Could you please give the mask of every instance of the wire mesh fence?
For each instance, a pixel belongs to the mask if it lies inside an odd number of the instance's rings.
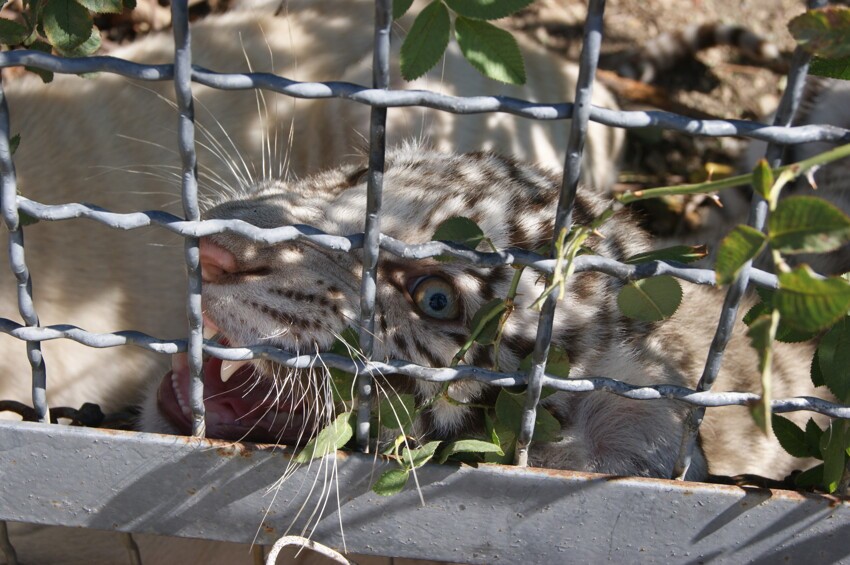
[[[590,100],[602,37],[604,0],[589,0],[575,103],[542,104],[504,97],[456,97],[424,91],[388,90],[390,28],[392,21],[392,1],[376,0],[372,86],[336,82],[320,83],[300,82],[267,73],[224,74],[192,65],[187,1],[175,1],[172,6],[175,49],[174,65],[143,65],[110,57],[67,59],[32,51],[0,52],[0,67],[25,65],[64,74],[106,72],[144,81],[173,81],[177,96],[178,144],[181,166],[183,217],[156,210],[119,213],[80,203],[42,204],[18,194],[10,145],[9,113],[4,95],[0,101],[0,184],[3,218],[9,233],[10,266],[16,277],[19,309],[25,324],[0,318],[0,331],[26,342],[28,359],[32,369],[32,397],[37,420],[50,422],[46,393],[48,375],[39,345],[45,340],[68,339],[96,348],[132,345],[164,354],[188,352],[191,375],[192,434],[202,438],[205,432],[202,356],[206,354],[226,360],[267,359],[294,369],[313,367],[319,360],[327,366],[358,374],[357,446],[363,451],[369,448],[372,375],[398,375],[444,383],[467,378],[497,386],[527,385],[528,395],[517,445],[516,464],[526,465],[542,386],[569,392],[605,391],[634,399],[678,399],[693,406],[680,452],[677,474],[684,477],[705,407],[753,404],[759,395],[741,392],[711,392],[744,293],[749,285],[777,289],[777,277],[748,264],[729,289],[700,382],[695,389],[669,385],[637,386],[603,376],[563,380],[545,374],[557,299],[552,293],[541,311],[530,372],[504,373],[470,365],[455,367],[425,367],[403,360],[359,361],[333,354],[298,355],[260,344],[248,347],[225,347],[203,340],[199,238],[227,232],[267,244],[301,240],[326,249],[344,252],[362,249],[363,263],[360,308],[360,346],[367,359],[372,352],[379,254],[386,253],[414,260],[446,255],[480,266],[523,265],[551,275],[556,259],[521,249],[480,252],[439,242],[409,244],[381,234],[381,200],[386,141],[386,114],[393,107],[422,106],[458,114],[502,112],[537,120],[571,120],[560,199],[555,218],[554,234],[570,226],[589,120],[617,128],[657,127],[702,136],[740,136],[769,142],[767,158],[772,167],[778,166],[783,145],[818,141],[850,141],[849,131],[826,125],[790,126],[799,101],[808,66],[808,56],[799,48],[794,54],[787,87],[773,125],[739,120],[698,120],[661,111],[619,111],[591,106]],[[331,234],[303,225],[261,229],[240,220],[201,220],[198,196],[192,82],[222,90],[263,89],[296,98],[313,99],[339,98],[371,107],[366,229],[362,234]],[[23,217],[47,221],[86,218],[123,231],[153,225],[184,237],[189,284],[188,311],[190,333],[184,340],[166,340],[134,331],[99,334],[69,325],[40,326],[32,295],[32,282],[25,257]],[[597,271],[629,281],[664,274],[697,284],[715,284],[715,271],[656,261],[633,266],[597,256],[584,255],[575,259],[576,272]],[[850,418],[850,407],[815,398],[774,399],[773,412],[808,410],[834,417]],[[768,204],[755,194],[748,224],[763,230]],[[812,0],[808,7],[817,7],[826,3]]]

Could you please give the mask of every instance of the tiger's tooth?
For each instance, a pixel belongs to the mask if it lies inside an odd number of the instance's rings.
[[[220,373],[221,380],[224,384],[231,378],[234,373],[247,363],[246,361],[235,361],[231,362],[223,361]]]

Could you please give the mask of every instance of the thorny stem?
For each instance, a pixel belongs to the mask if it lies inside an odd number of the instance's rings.
[[[640,200],[672,195],[698,194],[718,191],[724,189],[749,184],[752,180],[752,174],[748,173],[714,181],[668,187],[649,188],[644,190],[628,191],[616,197],[619,202],[626,204]],[[799,162],[773,169],[774,173],[780,175],[788,173],[787,182],[796,178],[814,168],[850,156],[850,144],[846,144]]]
[[[501,316],[494,344],[494,370],[499,371],[499,360],[500,346],[504,329],[508,319],[515,309],[515,299],[520,281],[525,268],[524,266],[514,266],[515,271],[505,301],[505,310]]]

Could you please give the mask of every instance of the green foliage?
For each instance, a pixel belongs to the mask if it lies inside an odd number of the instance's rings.
[[[773,430],[777,439],[785,450],[793,456],[798,458],[815,457],[819,455],[819,450],[812,450],[806,440],[806,435],[804,430],[800,428],[790,420],[781,416],[774,414],[772,417],[772,424]]]
[[[782,253],[788,254],[803,253],[821,253],[835,250],[850,241],[850,219],[840,209],[820,198],[809,196],[797,196],[783,199],[769,216],[768,225],[771,246]]]
[[[10,48],[20,47],[48,53],[54,52],[67,57],[78,57],[91,55],[101,47],[100,31],[94,24],[92,14],[115,14],[135,8],[135,0],[42,0],[37,2],[25,1],[22,13],[24,24],[5,19],[0,19],[0,44]],[[25,66],[28,71],[38,74],[44,82],[52,81],[53,73]]]
[[[354,429],[352,422],[352,412],[345,412],[338,415],[332,423],[323,429],[303,447],[301,451],[292,458],[294,462],[303,464],[307,463],[313,459],[320,458],[333,453],[344,446],[353,437]]]
[[[752,183],[754,190],[760,194],[764,199],[769,201],[773,200],[771,192],[775,182],[773,173],[765,159],[760,159],[753,172],[752,179]]]
[[[715,267],[717,275],[717,284],[722,285],[730,284],[736,277],[747,261],[753,260],[764,248],[767,237],[761,232],[747,225],[738,225],[722,240],[718,249]]]
[[[459,15],[464,17],[482,20],[492,20],[506,17],[530,5],[535,0],[446,0],[446,4]]]
[[[393,0],[393,19],[398,19],[402,17],[409,9],[413,5],[413,0]]]
[[[850,57],[850,12],[849,8],[842,6],[830,6],[822,8],[810,10],[792,19],[789,23],[789,30],[800,46],[810,54],[830,59]]]
[[[803,265],[792,271],[778,274],[780,289],[774,295],[774,305],[791,326],[804,331],[818,331],[828,327],[846,314],[850,305],[850,285],[845,279],[836,277],[824,279],[818,279],[807,265]]]
[[[708,253],[706,245],[678,245],[633,255],[626,259],[624,263],[631,264],[637,264],[655,261],[670,261],[682,263],[691,263],[699,260],[707,256]]]
[[[0,19],[0,43],[7,45],[15,45],[22,44],[29,36],[31,32],[24,26],[16,22],[6,19]]]
[[[816,353],[820,379],[841,402],[850,403],[850,318],[845,317],[830,329],[821,340]]]
[[[471,219],[464,217],[452,217],[440,223],[432,237],[432,241],[437,241],[450,242],[460,244],[474,250],[478,248],[479,244],[483,242],[487,243],[491,249],[495,249],[489,238],[486,238],[480,227]],[[451,257],[441,255],[436,258],[440,261],[452,261]]]
[[[495,405],[496,428],[501,427],[511,432],[516,436],[520,432],[523,411],[525,407],[526,393],[513,393],[504,388],[499,392]],[[560,440],[560,424],[554,416],[545,409],[537,409],[533,441],[551,442]]]
[[[500,446],[500,445],[476,439],[466,439],[452,442],[446,445],[441,451],[438,461],[440,463],[446,462],[450,456],[460,453],[474,453],[483,454],[492,453],[501,456],[505,455]]]
[[[516,41],[511,34],[498,28],[486,21],[507,16],[527,6],[533,0],[433,0],[416,18],[401,48],[401,74],[407,80],[414,80],[433,68],[442,57],[448,44],[452,30],[450,9],[455,13],[454,34],[463,55],[472,65],[488,78],[513,84],[524,84],[526,79],[523,60]],[[413,0],[393,0],[393,18],[399,18],[409,10]]]
[[[829,6],[824,8],[809,11],[793,19],[789,24],[790,31],[801,46],[813,56],[809,70],[810,74],[839,79],[850,80],[850,10],[845,6]]]
[[[410,470],[403,468],[396,468],[385,471],[372,486],[373,492],[382,496],[390,496],[402,491],[408,480],[410,475]]]
[[[824,462],[823,467],[823,475],[821,484],[827,491],[831,493],[836,491],[844,473],[846,462],[846,455],[847,439],[845,431],[845,422],[841,420],[834,420],[821,436],[819,445],[822,458]]]
[[[335,402],[340,403],[344,403],[347,407],[352,402],[355,383],[355,375],[335,368],[330,368],[329,371],[331,376],[332,394]],[[359,336],[354,328],[348,327],[332,345],[330,352],[342,356],[347,356],[354,360],[361,356],[359,348]]]
[[[448,9],[440,0],[435,0],[419,13],[401,47],[400,58],[401,73],[404,79],[410,81],[417,79],[435,66],[442,56],[448,44],[451,26]]]
[[[850,56],[836,59],[826,59],[819,57],[814,57],[810,64],[810,74],[825,77],[846,80],[850,80]]]
[[[773,297],[776,292],[761,288],[757,290],[761,301],[752,307],[746,314],[743,319],[744,323],[749,326],[759,317],[763,315],[768,314],[773,310]],[[775,340],[786,343],[797,343],[811,340],[817,336],[818,332],[805,332],[789,326],[787,322],[780,317],[780,321],[777,330]]]
[[[655,322],[668,318],[674,314],[681,302],[682,296],[682,289],[680,284],[674,277],[664,275],[635,281],[631,281],[622,288],[618,296],[617,302],[621,312],[628,317],[647,322]]]
[[[399,394],[395,395],[390,395],[380,401],[378,412],[381,427],[391,430],[400,430],[406,433],[410,431],[416,411],[415,400],[413,394]]]
[[[523,84],[527,81],[522,56],[516,41],[510,33],[500,29],[489,22],[458,16],[455,21],[455,35],[461,51],[467,60],[484,75],[498,81],[511,84]]]

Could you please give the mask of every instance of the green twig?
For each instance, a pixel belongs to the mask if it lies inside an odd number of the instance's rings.
[[[620,202],[626,204],[640,200],[674,195],[698,194],[715,192],[724,189],[749,184],[752,180],[752,174],[748,173],[715,181],[655,188],[624,192],[615,198]],[[786,179],[788,183],[811,169],[833,162],[842,158],[850,156],[850,144],[846,144],[799,162],[773,169],[774,174],[779,175],[788,171]]]

